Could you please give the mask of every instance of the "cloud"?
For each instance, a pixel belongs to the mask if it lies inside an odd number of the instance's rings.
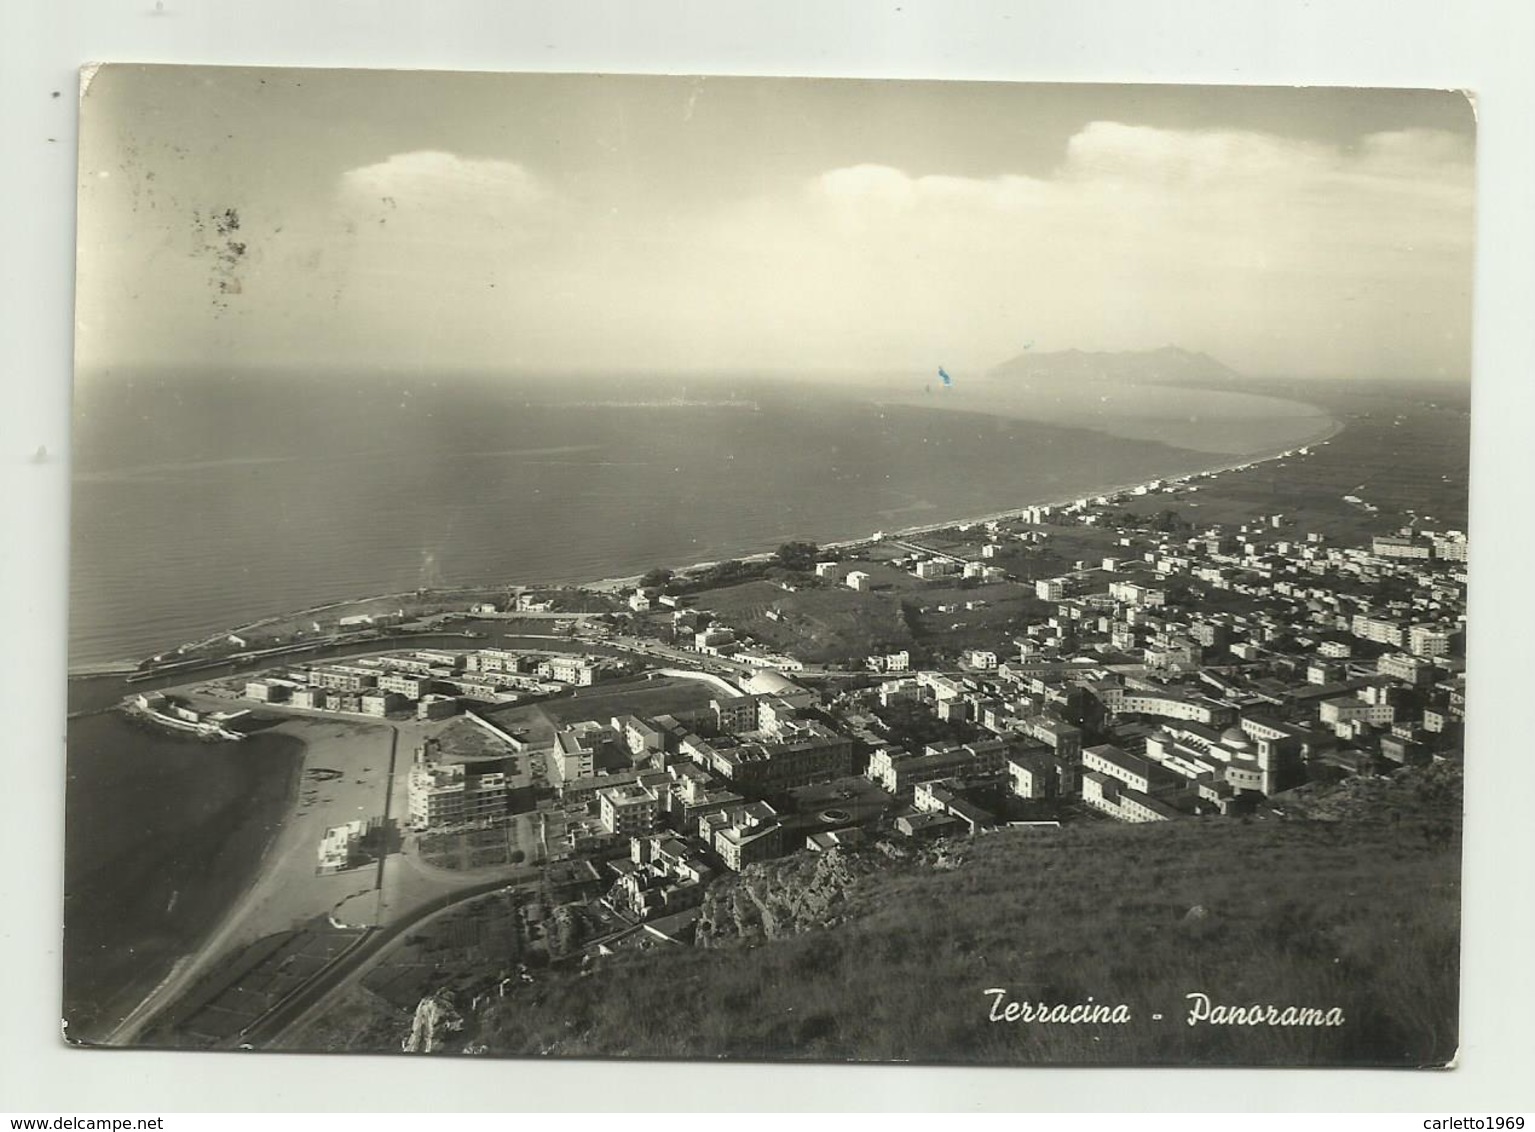
[[[341,197],[346,204],[362,207],[389,207],[440,212],[464,210],[479,214],[517,213],[546,200],[549,194],[536,177],[518,163],[498,159],[468,158],[446,152],[428,150],[392,155],[384,161],[347,171],[341,177]]]
[[[1175,130],[1094,121],[1070,139],[1059,167],[1044,177],[919,175],[872,163],[833,169],[811,178],[790,198],[764,198],[727,207],[699,227],[696,243],[730,266],[706,287],[719,338],[752,337],[764,351],[774,347],[768,327],[801,326],[796,345],[834,353],[838,364],[896,365],[938,348],[985,365],[1033,338],[1041,348],[1136,348],[1175,343],[1216,353],[1242,368],[1299,372],[1421,368],[1462,370],[1468,353],[1473,184],[1471,147],[1458,136],[1425,130],[1372,135],[1350,149],[1252,132]],[[709,275],[709,256],[700,252],[687,261]]]
[[[1465,139],[1424,129],[1377,134],[1346,148],[1252,132],[1175,130],[1094,121],[1070,139],[1056,168],[1043,175],[966,176],[851,163],[741,197],[680,209],[667,187],[674,170],[656,170],[620,199],[591,196],[594,184],[562,188],[517,162],[431,151],[403,152],[342,174],[320,216],[284,227],[293,266],[245,297],[251,335],[353,358],[359,351],[504,366],[927,369],[938,363],[982,370],[1033,342],[1036,349],[1131,349],[1180,344],[1254,373],[1464,373],[1469,359],[1473,160]],[[272,243],[262,253],[275,265],[285,246]]]

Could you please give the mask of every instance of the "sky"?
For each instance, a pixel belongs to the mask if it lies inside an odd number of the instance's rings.
[[[156,367],[242,366],[356,372],[404,367],[475,371],[878,372],[983,371],[1026,349],[1139,350],[1176,344],[1254,375],[1469,378],[1474,221],[1474,110],[1457,92],[296,70],[123,65],[98,70],[82,98],[77,274],[77,363],[83,375]]]

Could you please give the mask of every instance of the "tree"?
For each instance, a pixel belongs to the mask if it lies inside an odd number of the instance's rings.
[[[812,571],[819,557],[819,547],[814,542],[798,541],[790,541],[781,545],[776,552],[776,562],[785,568],[798,571]]]
[[[672,570],[662,567],[658,567],[650,570],[640,578],[640,588],[661,588],[668,584],[674,576]]]

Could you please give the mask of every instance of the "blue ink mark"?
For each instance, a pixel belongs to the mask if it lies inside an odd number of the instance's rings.
[[[953,379],[941,365],[937,371],[944,387],[951,387],[953,383]]]

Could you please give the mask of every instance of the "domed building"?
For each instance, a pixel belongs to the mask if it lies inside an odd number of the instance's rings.
[[[781,696],[791,696],[805,692],[805,689],[779,672],[764,668],[758,670],[744,682],[744,690],[750,694]]]
[[[1233,753],[1251,753],[1254,749],[1254,744],[1248,735],[1239,726],[1233,725],[1221,733],[1219,742],[1222,746]]]

